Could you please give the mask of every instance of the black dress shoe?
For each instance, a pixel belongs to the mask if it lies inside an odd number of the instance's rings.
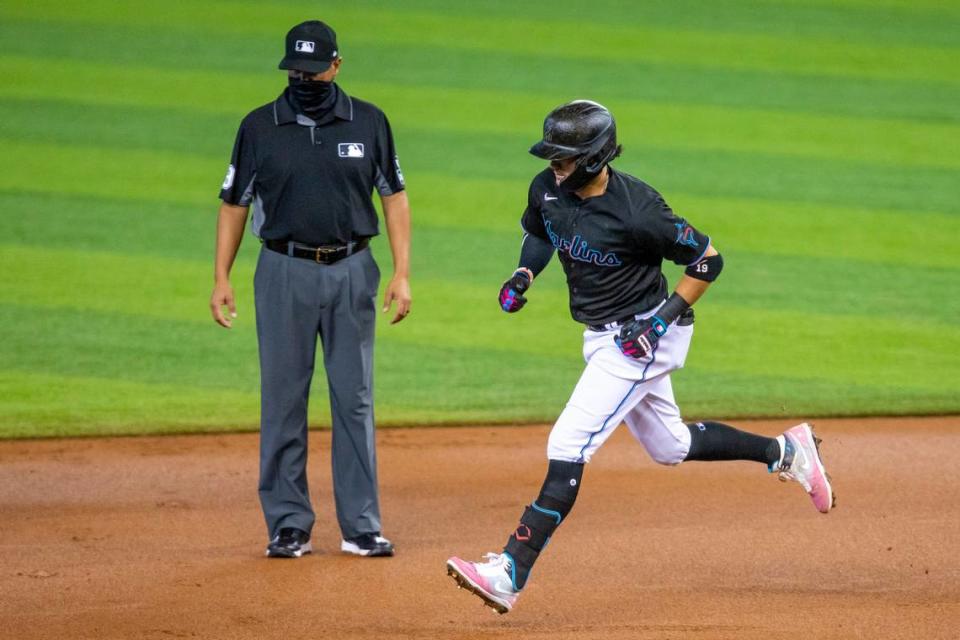
[[[278,534],[269,543],[266,550],[266,556],[276,558],[297,558],[312,552],[312,545],[310,542],[310,535],[306,532],[296,528],[281,528]]]
[[[365,534],[355,537],[342,540],[341,549],[343,552],[366,557],[386,557],[394,555],[394,546],[389,540],[383,537],[378,532]]]

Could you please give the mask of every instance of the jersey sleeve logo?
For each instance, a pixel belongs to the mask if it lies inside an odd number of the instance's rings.
[[[405,182],[403,174],[400,165],[398,156],[394,156],[394,161],[397,177],[401,186],[405,186]]]
[[[338,146],[338,155],[342,158],[364,158],[364,147],[363,143],[340,143]]]
[[[694,229],[686,223],[674,223],[677,230],[676,243],[682,245],[689,246],[695,249],[699,248]]]
[[[235,177],[236,170],[234,165],[230,164],[228,168],[227,172],[222,185],[222,189],[230,189],[233,185]]]

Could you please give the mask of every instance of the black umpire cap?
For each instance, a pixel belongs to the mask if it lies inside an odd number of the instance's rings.
[[[288,69],[313,73],[320,73],[326,71],[339,54],[335,31],[322,21],[312,20],[295,25],[286,35],[285,56],[278,65],[280,69]]]

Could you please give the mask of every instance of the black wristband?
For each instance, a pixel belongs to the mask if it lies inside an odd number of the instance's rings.
[[[681,314],[687,310],[691,306],[675,291],[654,315],[662,321],[667,326],[674,322]]]

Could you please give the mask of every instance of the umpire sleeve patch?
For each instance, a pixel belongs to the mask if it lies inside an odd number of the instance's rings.
[[[394,162],[397,178],[401,187],[405,187],[405,181],[400,165],[398,156],[394,155]]]
[[[230,189],[233,185],[236,173],[236,169],[234,165],[230,164],[227,171],[222,185],[223,190]]]

